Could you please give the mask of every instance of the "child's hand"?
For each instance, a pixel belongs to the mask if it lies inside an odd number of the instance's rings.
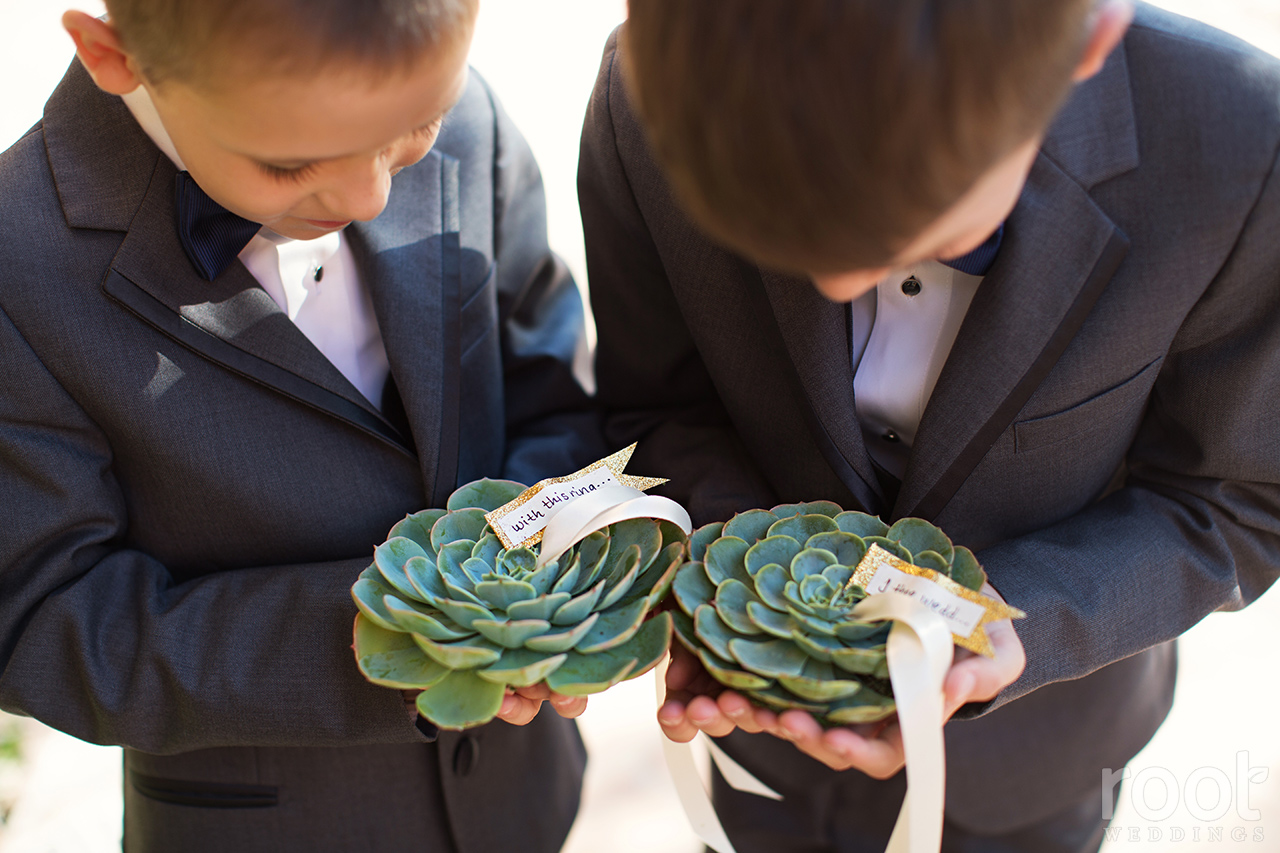
[[[567,696],[555,693],[548,688],[544,682],[530,687],[518,688],[506,694],[497,718],[513,725],[525,725],[532,721],[537,714],[543,701],[549,701],[554,710],[564,718],[576,718],[586,710],[588,698],[584,696]]]
[[[496,718],[514,725],[525,725],[532,721],[539,711],[543,701],[549,701],[558,714],[566,718],[576,718],[584,712],[587,706],[587,697],[564,696],[553,692],[543,683],[530,687],[517,689],[506,694]],[[403,694],[407,712],[411,721],[416,722],[418,717],[416,699],[421,690],[404,690]]]
[[[793,709],[780,714],[753,705],[737,692],[724,690],[707,675],[694,657],[673,644],[673,660],[667,676],[667,700],[657,715],[666,735],[675,742],[688,742],[701,730],[714,737],[724,736],[737,728],[750,733],[765,731],[794,743],[798,749],[835,770],[857,769],[874,778],[887,780],[905,765],[901,735],[896,719],[863,726],[824,729],[810,714]],[[966,702],[990,700],[1019,677],[1025,666],[1025,653],[1010,620],[1005,620],[985,626],[996,655],[991,660],[959,649],[944,682],[944,719],[949,719]],[[983,594],[1004,601],[989,584],[983,587]]]

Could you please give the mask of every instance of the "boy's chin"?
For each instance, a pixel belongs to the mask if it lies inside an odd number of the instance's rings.
[[[350,224],[350,220],[345,221],[313,220],[290,217],[279,222],[270,223],[266,226],[276,233],[284,237],[297,240],[308,240],[315,239],[342,229]]]

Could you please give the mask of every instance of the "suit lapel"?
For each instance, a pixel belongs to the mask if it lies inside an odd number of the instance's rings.
[[[286,316],[241,263],[235,263],[212,283],[200,278],[183,253],[173,223],[173,165],[161,157],[157,162],[145,195],[103,285],[105,292],[141,318],[213,362],[326,413],[342,419],[402,449],[407,449],[398,433]]]
[[[808,280],[762,270],[761,274],[774,316],[813,414],[810,427],[828,463],[866,508],[882,506],[884,500],[864,445],[855,410],[847,306],[830,302]]]
[[[978,290],[922,418],[893,515],[936,518],[1047,375],[1078,330],[1126,254],[1129,242],[1090,197],[1089,188],[1138,167],[1137,133],[1124,48],[1114,51],[1101,73],[1078,87],[1054,121],[1008,224],[1000,256]]]
[[[1001,256],[977,292],[920,423],[894,516],[936,517],[1030,397],[1070,342],[1124,257],[1129,242],[1077,184],[1041,154],[1035,164],[1018,205],[1008,222]]]
[[[400,174],[386,210],[373,222],[350,225],[356,256],[371,293],[392,374],[398,388],[413,435],[431,506],[441,506],[455,487],[459,449],[460,382],[460,267],[458,165],[455,159],[433,151],[421,164]]]

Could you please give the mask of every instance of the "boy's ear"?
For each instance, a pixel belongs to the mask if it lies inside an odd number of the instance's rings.
[[[1074,81],[1081,82],[1090,78],[1099,72],[1114,49],[1119,45],[1134,17],[1135,8],[1131,0],[1104,0],[1090,19],[1091,31],[1081,60],[1073,76]]]
[[[77,56],[100,89],[111,94],[124,95],[134,90],[142,81],[135,69],[131,57],[125,50],[115,30],[108,22],[94,17],[82,11],[72,10],[63,14],[62,24],[75,43]]]

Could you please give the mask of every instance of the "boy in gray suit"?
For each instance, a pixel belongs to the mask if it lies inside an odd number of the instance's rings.
[[[947,851],[1084,851],[1098,848],[1116,791],[1115,775],[1160,725],[1173,698],[1175,638],[1209,612],[1242,608],[1268,588],[1280,570],[1280,98],[1280,62],[1206,27],[1123,0],[891,2],[887,0],[632,0],[630,21],[609,44],[584,129],[579,181],[598,340],[597,373],[610,436],[682,475],[671,486],[700,523],[775,502],[828,499],[890,519],[923,515],[978,552],[996,591],[1028,613],[992,659],[959,659],[945,681],[949,713],[964,708],[948,728]],[[882,851],[903,794],[898,730],[823,729],[807,713],[754,710],[738,693],[719,692],[686,656],[673,665],[660,722],[677,741],[704,730],[785,799],[775,803],[716,784],[716,803],[739,851]]]
[[[603,453],[588,402],[570,369],[582,331],[582,306],[570,277],[547,247],[542,184],[528,148],[485,84],[465,67],[476,0],[362,3],[351,0],[109,0],[106,21],[72,11],[63,18],[78,53],[40,122],[0,160],[0,507],[0,705],[95,743],[125,745],[125,848],[140,850],[558,850],[576,811],[585,754],[572,721],[537,711],[545,698],[571,718],[583,704],[532,689],[505,699],[500,722],[463,734],[416,726],[405,696],[365,683],[352,660],[350,587],[391,525],[409,512],[442,504],[457,484],[488,475],[528,481],[571,470]]]

